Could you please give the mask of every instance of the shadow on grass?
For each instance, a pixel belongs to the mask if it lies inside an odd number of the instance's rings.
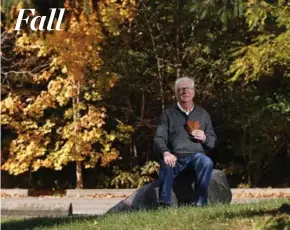
[[[68,223],[72,224],[81,222],[86,221],[102,221],[100,220],[111,215],[112,214],[108,214],[100,216],[95,215],[89,216],[88,215],[82,216],[76,215],[64,217],[49,217],[27,218],[19,220],[12,220],[1,224],[1,228],[4,230],[28,230],[36,228],[47,227],[55,227],[63,225]],[[268,215],[274,216],[285,213],[290,215],[290,204],[283,204],[279,208],[275,208],[268,210],[254,210],[248,209],[236,212],[235,211],[227,213],[225,217],[228,218],[251,218],[249,217]],[[221,213],[216,213],[217,216],[221,215]]]
[[[102,216],[93,215],[91,216],[87,215],[83,216],[76,216],[72,215],[74,216],[60,217],[32,217],[12,220],[7,222],[1,223],[1,229],[4,230],[29,230],[42,227],[55,227],[63,225],[69,223],[71,224],[86,221],[94,221],[104,217]]]
[[[274,216],[282,214],[285,214],[290,215],[290,205],[286,203],[284,203],[278,208],[274,208],[267,210],[260,209],[256,210],[248,209],[237,212],[233,212],[227,213],[226,218],[237,218],[235,217],[250,218],[256,216],[260,216],[269,215]]]

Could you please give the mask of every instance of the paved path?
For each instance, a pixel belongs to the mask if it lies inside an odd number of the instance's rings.
[[[35,208],[39,209],[39,214],[40,216],[42,211],[44,214],[47,207],[53,207],[56,209],[61,209],[65,212],[69,212],[68,211],[70,204],[72,205],[72,214],[103,214],[125,198],[44,198],[29,197],[25,198],[10,198],[2,199],[2,203],[1,205],[2,209],[7,210],[16,210],[21,208],[19,207],[24,207],[27,209],[31,208]],[[6,214],[2,210],[2,214]]]
[[[1,199],[1,205],[2,215],[6,215],[2,210],[15,210],[20,208],[18,207],[25,207],[27,208],[32,207],[37,209],[37,214],[38,212],[40,216],[41,210],[45,210],[45,207],[53,207],[64,211],[61,213],[67,213],[71,203],[72,211],[71,209],[73,215],[88,214],[95,214],[93,215],[103,214],[118,203],[124,199],[124,196],[127,196],[136,190],[132,189],[133,190],[120,190],[114,189],[112,190],[71,190],[70,194],[68,192],[66,197],[59,198],[53,197],[22,197],[16,198],[14,197]],[[290,188],[285,189],[232,189],[233,198],[232,203],[237,203],[256,202],[262,199],[257,197],[262,195],[263,199],[268,199],[275,198],[279,196],[286,197],[290,198]],[[120,196],[115,198],[88,198],[87,195],[99,195],[94,197],[106,195],[105,194],[114,196]],[[0,191],[4,192],[5,190]],[[14,192],[15,195],[15,189]]]

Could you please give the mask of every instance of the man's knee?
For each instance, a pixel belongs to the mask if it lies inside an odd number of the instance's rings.
[[[166,164],[164,160],[162,160],[159,162],[160,168],[161,169],[167,170],[171,170],[174,168],[171,167],[167,164]]]
[[[162,161],[160,163],[159,175],[162,174],[163,176],[167,176],[173,174],[173,170],[175,169],[165,163],[166,162]]]
[[[201,166],[207,169],[213,169],[213,163],[211,159],[205,155],[203,155],[200,160],[200,163],[203,165]]]

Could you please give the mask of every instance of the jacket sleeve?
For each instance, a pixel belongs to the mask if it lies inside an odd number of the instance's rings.
[[[208,148],[213,149],[215,147],[217,139],[217,137],[213,129],[211,119],[208,113],[206,113],[206,118],[205,116],[206,123],[205,130],[204,130],[206,137],[206,139],[204,143],[203,144]]]
[[[168,133],[169,123],[167,115],[163,112],[163,113],[160,118],[159,121],[155,135],[154,140],[154,152],[159,155],[162,156],[165,151],[170,151],[170,149],[168,147]]]

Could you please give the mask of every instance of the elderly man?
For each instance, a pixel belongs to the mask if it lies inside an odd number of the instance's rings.
[[[175,91],[178,102],[172,107],[164,111],[161,116],[159,124],[157,128],[154,140],[155,149],[163,156],[160,163],[159,182],[159,202],[161,206],[171,206],[171,191],[174,178],[183,170],[187,167],[193,168],[196,174],[196,181],[195,185],[196,195],[195,205],[200,206],[206,205],[208,201],[208,187],[213,168],[213,164],[210,158],[205,155],[205,148],[214,148],[216,141],[216,135],[213,129],[209,114],[203,109],[192,102],[195,95],[194,84],[194,80],[187,77],[181,77],[175,83]]]

